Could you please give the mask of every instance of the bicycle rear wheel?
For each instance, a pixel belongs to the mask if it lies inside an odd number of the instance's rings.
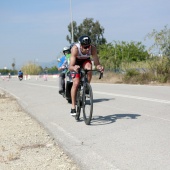
[[[77,107],[76,110],[76,114],[75,119],[78,120],[79,120],[81,111],[81,101],[80,90],[79,88],[77,92],[76,103]]]
[[[87,125],[89,125],[91,121],[93,112],[93,95],[91,85],[88,83],[86,83],[85,87],[84,85],[83,94],[83,100],[82,98],[83,103],[82,101],[83,107],[83,117],[86,124]]]

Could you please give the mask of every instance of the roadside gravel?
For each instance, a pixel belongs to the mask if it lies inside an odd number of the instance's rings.
[[[30,114],[25,113],[14,98],[8,94],[0,90],[0,170],[78,170],[78,167],[73,161],[59,146],[54,140],[40,124],[35,120],[28,115]]]

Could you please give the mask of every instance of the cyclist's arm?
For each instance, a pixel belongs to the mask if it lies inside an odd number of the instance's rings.
[[[67,60],[65,60],[59,69],[62,70],[66,69],[68,66],[67,67],[68,63]]]
[[[71,50],[71,54],[70,58],[69,69],[70,71],[74,71],[78,72],[78,69],[81,67],[79,65],[75,65],[76,61],[76,57],[78,54],[78,48],[75,46],[73,46]]]
[[[98,54],[97,56],[97,51],[95,46],[92,46],[92,52],[91,50],[92,54],[92,55],[94,63],[94,64],[98,70],[103,71],[104,70],[103,65],[102,67],[99,61]]]
[[[67,59],[66,59],[63,64],[62,67],[66,69],[67,67],[68,69],[68,63]]]

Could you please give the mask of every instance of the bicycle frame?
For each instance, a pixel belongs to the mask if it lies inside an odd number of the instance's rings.
[[[81,69],[80,72],[80,82],[77,92],[77,99],[76,97],[77,105],[77,113],[75,117],[76,120],[79,120],[80,115],[81,111],[81,107],[83,110],[83,114],[84,120],[87,125],[89,125],[92,118],[93,108],[93,94],[91,86],[89,82],[88,81],[88,72],[91,71],[98,71],[96,70],[87,70]],[[100,80],[103,75],[103,73],[100,72],[100,74],[99,78]],[[88,115],[87,113],[87,109],[90,113]],[[88,92],[90,94],[87,94],[87,90]],[[87,103],[87,98],[89,99]],[[86,108],[89,106],[89,109]]]

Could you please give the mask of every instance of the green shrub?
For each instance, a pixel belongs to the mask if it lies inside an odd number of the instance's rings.
[[[161,57],[156,57],[152,60],[148,61],[149,69],[152,74],[154,74],[155,80],[161,83],[166,83],[168,81],[170,73],[170,58],[163,56],[165,57],[159,58]]]
[[[125,63],[125,62],[121,64],[121,69],[126,71],[123,77],[123,82],[126,83],[134,83],[147,84],[153,81],[159,83],[165,83],[170,82],[170,58],[163,56],[165,57],[159,58],[161,57],[155,57],[151,59],[145,60],[147,61],[137,62],[131,62]]]
[[[136,80],[136,76],[137,78],[140,73],[135,69],[130,69],[125,72],[127,73],[125,73],[123,78],[123,82],[128,83],[134,83]]]

